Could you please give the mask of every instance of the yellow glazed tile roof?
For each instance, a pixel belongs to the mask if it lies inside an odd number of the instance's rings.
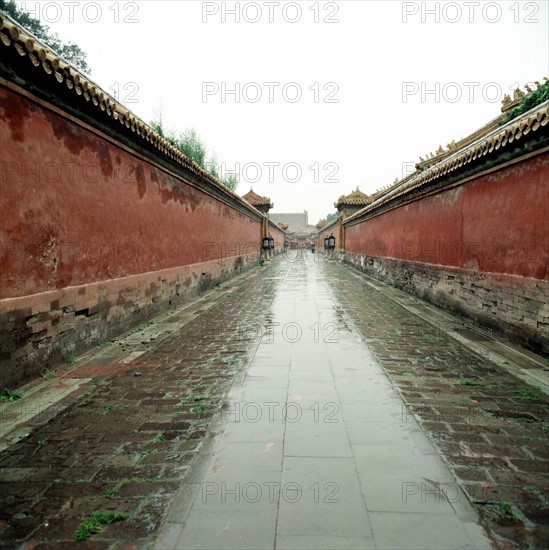
[[[270,198],[256,194],[251,188],[248,193],[242,196],[242,198],[254,206],[269,206],[270,208],[274,207],[273,203],[271,202]]]
[[[447,156],[423,171],[416,172],[405,179],[391,186],[386,190],[378,195],[369,205],[347,218],[346,222],[357,218],[397,198],[451,173],[472,162],[500,150],[522,139],[532,132],[538,132],[549,124],[549,101],[546,101],[524,114],[501,126],[497,127],[471,143],[453,151]],[[479,135],[477,130],[474,135]]]
[[[372,202],[372,198],[359,190],[358,185],[356,189],[349,194],[340,196],[338,200],[334,205],[337,208],[344,205],[353,206],[366,206]]]

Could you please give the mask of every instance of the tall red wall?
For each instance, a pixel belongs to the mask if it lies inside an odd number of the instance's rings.
[[[286,239],[286,235],[282,230],[278,228],[278,226],[269,220],[268,225],[268,233],[273,237],[274,241],[275,249],[281,251],[284,247],[284,243]]]
[[[260,237],[260,222],[237,211],[173,174],[76,124],[3,88],[0,92],[0,136],[3,152],[1,182],[2,212],[7,214],[0,228],[0,241],[3,246],[3,268],[0,277],[0,298],[20,296],[71,286],[217,259],[225,255],[240,256],[239,249],[252,242],[257,248]]]
[[[345,250],[351,252],[475,270],[541,279],[548,279],[549,273],[549,153],[478,178],[461,186],[419,200],[356,224],[346,226]]]
[[[533,349],[549,352],[549,153],[542,153],[512,165],[484,174],[453,187],[363,219],[348,221],[345,225],[345,261],[363,271],[450,310],[457,311]]]
[[[65,357],[122,332],[151,315],[235,273],[257,260],[265,219],[261,214],[223,191],[219,191],[174,167],[177,173],[159,164],[160,156],[140,154],[112,136],[108,136],[42,101],[17,90],[0,86],[0,141],[1,147],[0,202],[0,387],[12,386],[39,373],[41,368],[57,363]],[[283,233],[277,231],[278,248],[283,247]]]
[[[315,247],[319,250],[324,250],[324,239],[328,237],[333,235],[336,240],[336,248],[342,248],[342,243],[340,225],[339,221],[330,223],[327,227],[320,229],[317,236],[315,240]]]

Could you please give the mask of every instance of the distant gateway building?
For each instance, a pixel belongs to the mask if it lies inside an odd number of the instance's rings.
[[[269,213],[269,218],[277,224],[282,223],[288,225],[288,232],[307,232],[311,230],[308,223],[308,213],[306,210],[302,213]]]

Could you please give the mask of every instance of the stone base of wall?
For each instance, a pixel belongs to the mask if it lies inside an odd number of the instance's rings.
[[[338,251],[337,255],[339,259],[372,277],[394,286],[447,310],[469,317],[480,325],[489,328],[513,341],[539,353],[549,354],[549,281],[468,270],[381,257],[372,257],[360,254]]]
[[[63,363],[69,357],[83,352],[98,344],[123,334],[144,321],[199,294],[204,291],[254,265],[259,265],[257,252],[247,255],[227,258],[78,286],[70,287],[29,296],[0,300],[0,388],[12,388],[40,375],[43,370]]]

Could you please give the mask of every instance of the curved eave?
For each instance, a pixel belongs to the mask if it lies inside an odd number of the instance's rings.
[[[411,176],[392,189],[387,190],[383,195],[345,220],[346,224],[356,220],[368,213],[412,191],[432,183],[483,157],[494,155],[512,144],[522,140],[532,132],[537,132],[549,124],[549,100],[504,125],[494,130],[482,138],[455,152],[442,161],[420,173]]]

